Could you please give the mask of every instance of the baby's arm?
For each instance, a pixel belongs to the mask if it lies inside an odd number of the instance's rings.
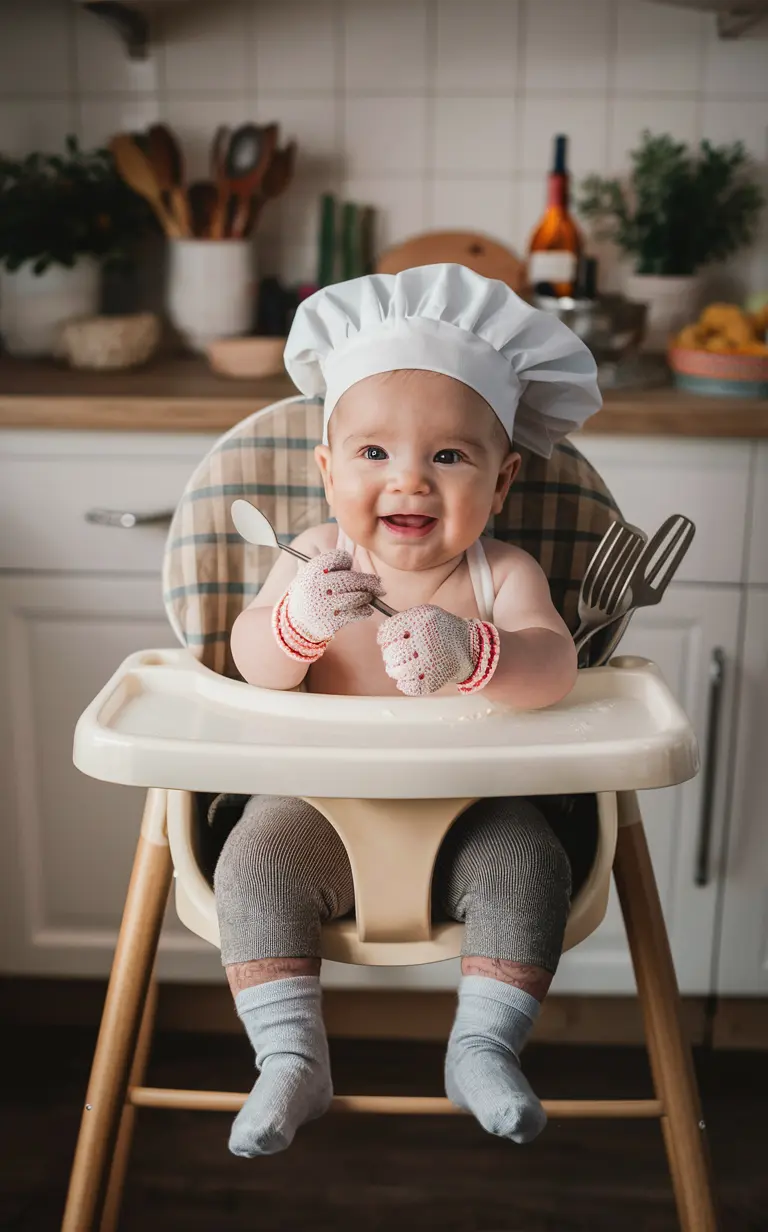
[[[331,639],[348,623],[366,619],[373,614],[372,599],[382,593],[381,581],[372,575],[353,571],[351,555],[332,547],[336,539],[335,529],[327,525],[314,528],[296,539],[294,546],[311,559],[297,568],[295,560],[286,554],[275,565],[256,600],[234,623],[231,640],[233,657],[243,677],[253,685],[284,690],[296,687],[304,678],[311,664],[323,655]]]
[[[236,619],[232,629],[230,644],[234,661],[242,676],[248,683],[271,689],[290,690],[300,684],[306,675],[309,664],[302,664],[288,657],[279,647],[272,631],[272,613],[275,605],[286,591],[296,574],[299,562],[288,554],[281,551],[276,562],[255,599]],[[297,537],[292,545],[308,556],[318,555],[323,549],[318,544],[318,528],[313,528]]]
[[[493,621],[499,631],[501,646],[497,669],[484,690],[486,696],[521,709],[538,709],[555,703],[571,692],[577,676],[577,657],[572,637],[552,603],[547,579],[537,562],[525,552],[517,551],[514,563],[499,590],[494,605]]]

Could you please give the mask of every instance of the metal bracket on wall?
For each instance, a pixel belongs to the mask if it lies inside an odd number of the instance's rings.
[[[147,16],[132,7],[117,0],[85,0],[84,8],[108,23],[117,33],[123,42],[130,58],[136,60],[147,59],[150,39],[150,25]]]
[[[724,40],[730,40],[737,39],[748,30],[763,20],[768,16],[768,9],[746,11],[736,6],[734,8],[717,14],[717,24],[718,36]]]

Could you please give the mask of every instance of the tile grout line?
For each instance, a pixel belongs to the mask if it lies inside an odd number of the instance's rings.
[[[510,193],[513,217],[510,221],[510,236],[519,248],[524,259],[529,236],[522,236],[523,220],[523,173],[525,121],[527,106],[527,94],[524,76],[526,44],[528,31],[528,15],[527,0],[519,0],[517,14],[517,35],[515,73],[515,105],[516,111],[514,164],[510,176]]]
[[[425,78],[427,89],[425,101],[425,155],[422,179],[422,218],[424,227],[433,228],[435,224],[435,210],[437,174],[437,106],[438,27],[439,17],[437,6],[438,0],[427,0],[425,12],[426,23],[425,36]]]

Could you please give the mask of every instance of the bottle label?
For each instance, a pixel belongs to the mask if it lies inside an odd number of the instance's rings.
[[[533,251],[529,256],[528,265],[528,280],[531,285],[544,282],[555,283],[571,282],[575,279],[577,264],[577,255],[567,250]]]

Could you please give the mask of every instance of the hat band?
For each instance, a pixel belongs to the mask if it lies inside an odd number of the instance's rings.
[[[512,440],[515,415],[521,391],[520,383],[509,363],[493,346],[475,334],[444,321],[413,317],[382,321],[380,325],[354,337],[328,355],[323,366],[326,387],[323,438],[327,444],[329,420],[341,396],[353,385],[370,376],[403,369],[431,371],[454,378],[476,391],[490,406]]]

